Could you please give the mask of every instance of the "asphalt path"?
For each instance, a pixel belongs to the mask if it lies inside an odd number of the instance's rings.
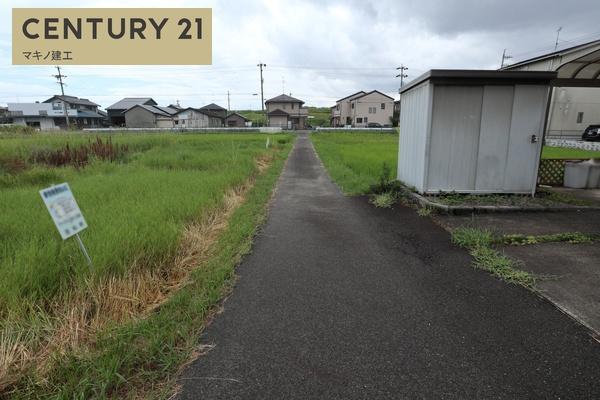
[[[314,399],[481,398],[600,399],[600,344],[582,327],[541,298],[523,288],[500,281],[487,273],[471,267],[472,260],[466,251],[451,244],[449,235],[431,220],[419,216],[410,208],[376,209],[365,198],[344,196],[329,178],[306,134],[300,134],[277,186],[266,223],[255,242],[251,256],[247,256],[237,270],[239,278],[230,297],[223,302],[223,309],[202,334],[203,349],[211,349],[190,364],[180,378],[180,399]]]

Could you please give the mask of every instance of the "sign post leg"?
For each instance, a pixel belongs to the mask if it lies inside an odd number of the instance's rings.
[[[74,235],[75,236],[78,242],[79,246],[85,257],[90,268],[93,267],[91,258],[90,257],[78,233]]]

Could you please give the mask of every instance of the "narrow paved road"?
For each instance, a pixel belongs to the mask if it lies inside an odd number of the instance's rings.
[[[279,183],[267,222],[251,253],[238,269],[240,278],[224,309],[203,334],[202,341],[215,347],[192,363],[181,376],[181,399],[254,399],[501,398],[529,398],[600,399],[600,346],[586,331],[545,301],[522,288],[502,282],[484,272],[472,269],[469,254],[451,244],[448,233],[410,209],[381,210],[370,206],[364,198],[345,198],[328,178],[307,135],[300,135]]]

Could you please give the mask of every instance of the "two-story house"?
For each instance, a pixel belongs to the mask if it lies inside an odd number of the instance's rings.
[[[102,127],[105,116],[100,113],[98,109],[99,105],[87,99],[79,98],[72,96],[55,95],[41,103],[37,102],[33,103],[8,103],[8,117],[12,119],[13,123],[19,125],[25,125],[44,130],[58,129],[66,127],[67,123],[66,112],[70,126],[74,125],[80,128]]]
[[[306,122],[308,115],[308,109],[303,106],[304,102],[288,95],[283,94],[265,101],[265,105],[267,110],[268,124],[271,127],[280,127],[284,129],[304,129],[308,126]]]
[[[53,109],[63,109],[63,102],[68,110],[76,110],[76,114],[73,118],[68,112],[70,125],[75,125],[80,128],[100,127],[105,117],[98,112],[99,105],[85,98],[79,98],[74,96],[62,95],[55,95],[45,101],[42,103],[52,104]]]
[[[350,125],[353,127],[367,127],[375,125],[386,126],[391,126],[394,109],[394,98],[376,90],[369,92],[360,91],[337,101],[335,106],[332,107],[331,120],[331,125],[335,127]]]
[[[348,125],[348,126],[352,125],[352,115],[351,110],[350,101],[367,93],[363,91],[360,91],[353,94],[340,99],[336,101],[336,105],[331,108],[330,126],[335,127],[340,127]]]

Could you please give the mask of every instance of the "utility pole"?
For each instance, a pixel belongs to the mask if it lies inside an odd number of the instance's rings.
[[[228,89],[227,93],[227,97],[228,111],[231,111],[230,106],[230,92]]]
[[[558,46],[560,33],[562,30],[562,26],[557,29],[557,34],[555,44],[554,51],[556,51]]]
[[[409,67],[405,67],[402,63],[401,66],[396,68],[396,70],[400,70],[400,74],[396,75],[396,79],[398,77],[400,77],[401,81],[400,82],[400,88],[404,87],[403,86],[403,80],[409,76],[403,72],[409,69],[407,68]]]
[[[263,67],[266,67],[267,65],[261,62],[257,65],[260,69],[260,73],[261,89],[261,107],[264,119],[265,124],[267,119],[266,117],[264,103],[264,86],[263,71]]]
[[[63,78],[64,78],[68,77],[62,74],[59,66],[56,66],[58,72],[57,75],[53,75],[58,81],[59,86],[60,85],[61,89],[61,93],[63,97],[62,101],[63,105],[64,114],[65,114],[67,128],[69,127],[70,123],[66,103],[64,99],[64,87]]]
[[[502,55],[501,66],[500,68],[503,68],[505,64],[505,61],[514,58],[510,55],[508,55],[506,54],[506,50],[505,48]]]

